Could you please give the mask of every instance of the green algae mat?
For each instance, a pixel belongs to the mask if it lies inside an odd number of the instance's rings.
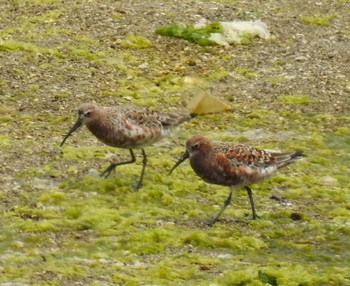
[[[350,1],[285,1],[283,5],[276,1],[181,1],[115,1],[28,0],[24,1],[2,1],[0,12],[0,250],[0,285],[350,285],[350,86],[348,67]],[[137,181],[142,165],[141,154],[136,150],[137,164],[119,166],[107,180],[99,174],[112,163],[128,159],[128,150],[110,148],[97,141],[85,127],[74,133],[63,147],[58,147],[64,136],[76,119],[78,106],[85,102],[96,102],[100,106],[132,104],[166,112],[187,112],[192,98],[201,92],[221,99],[233,109],[225,112],[201,115],[175,129],[171,135],[146,149],[149,161],[142,189],[135,193],[132,187]],[[186,139],[195,134],[200,134],[212,140],[246,144],[273,150],[303,150],[307,157],[286,168],[269,180],[252,187],[259,220],[252,220],[249,200],[244,190],[237,190],[231,204],[214,227],[206,224],[219,210],[230,190],[226,187],[208,185],[195,175],[186,161],[169,176],[170,169],[184,151]],[[272,37],[268,41],[257,38],[245,45],[227,46],[202,46],[177,38],[158,36],[155,31],[172,23],[194,24],[199,16],[212,22],[240,20],[251,21],[261,19],[268,27]]]

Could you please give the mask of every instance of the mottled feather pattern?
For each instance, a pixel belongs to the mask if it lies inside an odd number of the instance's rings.
[[[257,148],[245,145],[236,145],[220,142],[213,144],[213,148],[214,152],[220,152],[224,153],[231,162],[232,167],[238,167],[242,165],[254,167],[263,167],[266,165],[273,164],[276,162],[276,158],[272,154],[267,152],[264,150],[257,149]]]
[[[261,181],[272,175],[276,172],[278,166],[276,163],[276,158],[270,153],[257,148],[245,145],[236,145],[220,142],[212,143],[212,161],[216,162],[217,168],[224,169],[224,172],[221,172],[215,168],[211,168],[213,173],[219,172],[210,182],[211,183],[230,186],[230,185],[243,186],[250,183],[256,183]],[[226,167],[218,167],[221,165]],[[228,175],[221,175],[226,174]]]
[[[120,117],[125,119],[130,125],[135,126],[149,128],[159,128],[164,127],[165,130],[172,128],[192,118],[190,115],[167,114],[156,111],[151,110],[141,107],[127,106],[123,106],[123,108],[115,111],[115,113],[120,113]]]
[[[229,186],[231,190],[229,195],[220,211],[210,224],[214,224],[231,201],[234,188],[244,187],[247,191],[251,206],[254,219],[258,217],[255,210],[252,192],[249,186],[251,184],[260,182],[275,174],[278,169],[301,158],[303,151],[296,151],[289,153],[278,153],[260,149],[245,145],[236,145],[222,142],[216,143],[212,143],[207,139],[200,135],[194,135],[186,143],[186,151],[171,170],[171,172],[189,157],[191,166],[198,176],[208,183]]]
[[[240,178],[231,172],[232,168],[229,161],[224,153],[216,153],[214,161],[210,157],[212,156],[205,157],[193,156],[190,160],[191,165],[196,174],[208,183],[223,185],[227,185],[238,184],[241,180]]]
[[[179,114],[167,114],[156,111],[153,111],[143,107],[129,106],[119,106],[99,108],[95,103],[85,103],[80,106],[78,112],[78,119],[75,124],[61,142],[61,147],[70,135],[82,125],[86,125],[90,132],[94,135],[101,141],[107,145],[114,147],[129,149],[131,157],[129,161],[121,162],[112,164],[103,172],[102,176],[108,176],[117,166],[134,163],[136,159],[135,155],[132,149],[140,148],[143,156],[141,175],[136,187],[137,190],[142,186],[142,182],[147,161],[147,155],[143,148],[152,144],[158,141],[172,130],[172,128],[193,117],[192,115],[188,114],[183,115]]]
[[[154,143],[164,136],[165,136],[176,126],[187,120],[191,119],[190,115],[167,114],[147,109],[143,107],[129,106],[120,106],[99,108],[95,105],[91,104],[83,104],[79,110],[79,115],[89,109],[94,110],[90,120],[86,120],[86,126],[98,139],[109,146],[121,148],[141,148],[150,145]]]

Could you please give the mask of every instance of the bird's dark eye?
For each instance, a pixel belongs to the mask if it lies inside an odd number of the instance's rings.
[[[197,150],[199,148],[200,144],[198,143],[197,143],[192,146],[192,150]]]
[[[91,115],[91,111],[89,111],[85,113],[85,116],[88,117]]]

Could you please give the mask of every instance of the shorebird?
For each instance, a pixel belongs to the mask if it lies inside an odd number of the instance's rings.
[[[190,158],[190,164],[195,173],[207,183],[221,185],[230,187],[230,192],[221,209],[215,217],[208,225],[212,225],[216,223],[223,212],[231,202],[234,189],[244,187],[248,194],[254,220],[259,216],[256,213],[253,198],[252,191],[249,185],[260,182],[270,177],[277,172],[278,169],[302,158],[304,152],[300,151],[295,151],[288,153],[283,153],[271,152],[244,145],[236,145],[222,142],[214,143],[210,143],[208,139],[200,135],[195,135],[186,142],[186,151],[170,171],[170,173],[178,166],[187,159]]]
[[[64,138],[60,145],[61,147],[70,135],[82,125],[86,125],[89,131],[101,141],[107,145],[119,148],[129,149],[131,159],[127,161],[112,164],[101,174],[107,178],[113,170],[118,166],[134,163],[136,160],[133,149],[141,149],[143,159],[141,172],[139,180],[136,186],[136,190],[142,187],[142,183],[147,163],[147,156],[144,147],[148,146],[159,140],[170,132],[172,128],[194,117],[194,114],[165,114],[157,111],[153,111],[146,108],[133,106],[119,106],[99,108],[95,103],[85,103],[80,106],[78,110],[78,118],[75,124]]]

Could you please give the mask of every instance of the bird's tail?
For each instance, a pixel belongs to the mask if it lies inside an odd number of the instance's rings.
[[[168,127],[170,128],[176,126],[193,118],[194,117],[192,114],[188,114],[179,116],[178,114],[168,114],[163,119],[161,123],[162,123],[163,127]]]
[[[304,152],[300,150],[296,150],[296,151],[289,153],[276,153],[272,154],[277,160],[277,165],[278,167],[282,167],[290,164],[301,159],[306,156],[305,155]]]

